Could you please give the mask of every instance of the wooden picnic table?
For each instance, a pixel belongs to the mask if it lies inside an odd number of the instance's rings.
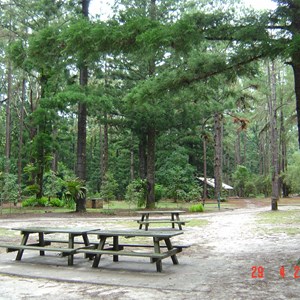
[[[141,214],[141,218],[136,222],[139,224],[139,229],[143,229],[143,224],[145,227],[146,232],[149,228],[149,224],[167,223],[171,224],[173,229],[175,229],[175,224],[177,224],[179,230],[182,230],[182,225],[185,225],[186,221],[184,221],[180,220],[180,214],[185,212],[186,211],[178,210],[150,210],[146,211],[137,211],[137,213]],[[152,219],[153,215],[169,215],[170,217],[171,218],[167,218],[161,219],[163,218],[157,219]]]
[[[59,252],[63,256],[68,256],[68,265],[73,265],[74,255],[76,252],[75,244],[78,244],[75,241],[75,237],[81,236],[83,240],[84,247],[90,247],[90,242],[87,233],[100,228],[64,228],[42,227],[27,227],[25,228],[12,228],[12,230],[16,230],[20,231],[22,236],[21,243],[17,245],[0,244],[0,247],[4,247],[7,248],[7,252],[19,251],[16,256],[16,260],[21,260],[23,255],[24,250],[34,250],[39,251],[41,256],[45,256],[45,251]],[[57,240],[45,240],[45,235],[54,234],[58,233],[64,233],[68,235],[68,239],[59,241]],[[48,247],[52,242],[59,243],[67,243],[69,247]],[[34,234],[38,235],[37,243],[28,244],[29,237]]]
[[[113,255],[113,261],[117,262],[120,256],[128,256],[145,257],[149,258],[152,263],[156,262],[156,268],[158,272],[162,272],[162,259],[169,257],[171,257],[173,264],[178,264],[178,260],[176,254],[182,251],[183,246],[173,246],[171,242],[172,237],[182,234],[184,232],[176,231],[153,231],[131,230],[98,230],[89,232],[89,234],[96,234],[99,239],[99,243],[95,249],[80,248],[77,253],[84,253],[90,255],[95,255],[92,267],[97,268],[100,262],[101,255]],[[120,244],[119,241],[120,237],[124,237],[128,238],[133,237],[146,237],[151,238],[152,242],[151,244]],[[113,238],[112,248],[105,248],[107,238]],[[123,249],[127,247],[131,247],[138,248],[138,250],[132,251],[127,251]],[[152,251],[148,252],[142,251],[141,253],[141,248],[152,248]],[[160,242],[164,240],[165,247],[161,247]],[[167,251],[160,251],[165,249],[167,247]]]

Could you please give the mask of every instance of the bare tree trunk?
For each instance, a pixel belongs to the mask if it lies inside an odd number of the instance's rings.
[[[86,180],[86,135],[87,113],[87,108],[86,103],[79,103],[78,110],[78,127],[77,150],[77,162],[76,173],[79,179],[81,179],[84,183]],[[80,69],[80,85],[84,87],[88,85],[88,67],[84,62]],[[86,212],[86,196],[84,192],[76,201],[76,212]],[[87,19],[88,17],[89,4],[90,0],[82,0],[82,13]]]
[[[202,201],[204,206],[207,199],[207,136],[205,133],[202,138],[203,138],[203,174],[204,178],[203,193],[203,199]]]
[[[241,165],[241,153],[240,146],[241,142],[240,135],[240,129],[238,129],[237,132],[235,146],[235,164],[236,166]]]
[[[56,173],[58,169],[58,152],[55,148],[54,150],[53,155],[52,165],[51,170],[52,168],[52,171]],[[53,130],[53,137],[56,138],[57,136],[57,130],[55,127]]]
[[[146,152],[147,142],[146,135],[144,134],[142,134],[139,139],[139,175],[141,179],[146,179],[147,175],[147,157]]]
[[[281,90],[280,105],[280,138],[279,142],[280,148],[280,152],[281,154],[279,167],[280,181],[280,190],[282,190],[282,193],[283,197],[288,197],[289,193],[289,190],[287,185],[284,181],[283,175],[287,170],[287,149],[286,130],[284,120],[283,102],[284,98],[282,91]],[[279,77],[278,77],[280,82],[281,82],[281,78]],[[280,72],[279,75],[277,76],[280,76]]]
[[[6,133],[5,152],[5,156],[6,160],[5,165],[5,172],[8,173],[10,172],[10,161],[11,141],[11,107],[10,109],[12,98],[12,68],[10,60],[8,64],[7,75],[7,90],[6,111]]]
[[[270,67],[268,64],[268,70],[270,86],[269,107],[270,125],[271,135],[271,146],[272,152],[271,150],[272,160],[272,185],[271,206],[271,210],[278,210],[279,190],[279,181],[278,146],[277,118],[277,105],[276,82],[276,75],[275,64],[273,60]]]
[[[135,171],[134,164],[134,145],[133,136],[131,140],[130,156],[130,177],[131,181],[133,181],[135,177],[134,172],[135,174],[134,169]]]
[[[147,153],[147,200],[146,207],[149,208],[154,208],[155,206],[155,143],[156,135],[155,128],[149,128],[147,136],[148,136]]]
[[[222,136],[223,132],[222,127],[222,123],[223,117],[221,113],[216,113],[214,117],[214,125],[215,139],[214,137],[215,143],[214,166],[214,170],[215,190],[215,197],[217,200],[220,196],[221,198],[222,190]]]
[[[108,148],[109,150],[108,141],[108,128],[107,117],[105,117],[106,119],[104,126],[103,138],[103,142],[102,159],[102,183],[103,181],[105,176],[108,170]]]
[[[23,144],[23,140],[24,120],[24,106],[26,91],[26,82],[25,77],[22,82],[22,88],[20,106],[20,116],[19,125],[19,140],[18,159],[18,185],[19,197],[19,201],[23,200],[22,199],[22,187],[21,189],[22,183],[22,158]]]
[[[246,166],[247,158],[247,135],[245,129],[243,132],[242,138],[243,136],[243,156],[242,163],[245,167]]]

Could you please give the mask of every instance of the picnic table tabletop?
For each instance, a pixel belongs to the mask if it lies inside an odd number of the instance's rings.
[[[16,230],[21,232],[22,233],[43,233],[47,234],[54,233],[64,233],[76,235],[80,235],[86,233],[90,232],[89,231],[97,230],[100,228],[70,228],[50,227],[21,227],[19,228],[12,228],[12,230]]]

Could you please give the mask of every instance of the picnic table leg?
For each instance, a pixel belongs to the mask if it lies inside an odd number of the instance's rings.
[[[113,249],[114,251],[118,251],[119,249],[119,238],[118,236],[114,236],[113,239]],[[113,260],[114,262],[118,262],[118,255],[113,255]]]
[[[168,250],[172,250],[173,248],[173,247],[169,238],[165,238],[164,240]],[[173,260],[173,264],[179,264],[176,254],[175,254],[171,256],[172,262]]]
[[[146,223],[145,226],[145,230],[148,231],[149,223]],[[150,213],[146,214],[146,221],[149,221],[149,218],[150,214],[148,214]]]
[[[97,268],[99,264],[101,258],[101,254],[96,254],[94,258],[94,261],[92,266],[93,268]],[[106,236],[100,236],[100,240],[99,244],[97,248],[99,250],[103,250],[106,240]]]
[[[39,235],[39,246],[45,247],[44,234],[45,233],[41,232],[37,235]],[[40,256],[44,256],[45,255],[45,251],[40,251]]]
[[[171,213],[171,220],[174,221],[175,221],[174,214],[175,213]],[[176,223],[172,222],[172,228],[175,229],[175,224]]]
[[[89,239],[87,233],[83,233],[82,236],[84,243],[84,244],[86,247],[90,245]],[[91,255],[85,254],[85,256],[83,257],[87,258],[92,259],[92,256]]]
[[[160,253],[160,248],[159,239],[154,237],[153,239],[154,245],[154,252],[156,253]],[[161,259],[155,259],[157,272],[162,272],[162,263]]]
[[[141,219],[141,221],[144,221],[145,217],[145,214],[142,214]],[[140,222],[139,229],[142,229],[143,224],[141,223]]]
[[[180,221],[179,213],[174,214],[176,215],[176,221]],[[177,223],[180,231],[181,229],[182,231],[182,224],[181,223]]]
[[[82,236],[84,243],[85,246],[89,246],[90,244],[89,239],[87,233],[83,233]]]
[[[70,249],[74,249],[74,235],[70,233],[69,232],[69,237],[68,248]],[[74,256],[75,255],[72,254],[68,255],[68,264],[69,266],[73,265],[74,257]]]
[[[26,245],[27,242],[29,237],[29,233],[23,233],[23,236],[21,241],[21,245]],[[21,260],[24,250],[25,249],[22,249],[18,251],[16,258],[16,260]]]

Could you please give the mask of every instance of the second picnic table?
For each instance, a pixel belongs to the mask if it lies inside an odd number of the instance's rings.
[[[144,226],[146,231],[148,230],[149,226],[149,224],[162,223],[167,223],[171,224],[173,229],[175,229],[175,224],[177,224],[179,230],[182,230],[182,225],[185,225],[185,221],[180,220],[180,214],[185,212],[186,211],[178,210],[150,210],[146,211],[137,211],[137,213],[141,214],[141,216],[140,220],[136,220],[139,225],[139,229],[143,229],[143,224]],[[150,219],[150,214],[151,216],[156,215],[169,215],[170,217],[171,218]]]
[[[178,262],[176,254],[182,251],[185,246],[173,246],[171,242],[171,238],[184,233],[179,231],[153,231],[131,230],[98,230],[89,232],[89,234],[95,234],[99,237],[99,242],[96,248],[92,247],[79,248],[78,253],[84,253],[88,255],[95,255],[92,267],[97,268],[99,264],[102,255],[113,255],[113,261],[117,262],[119,256],[133,256],[150,258],[152,263],[156,263],[157,272],[162,272],[162,259],[169,257],[171,257],[173,264],[178,264]],[[137,237],[150,238],[153,243],[145,244],[120,244],[119,237],[128,238]],[[150,248],[153,250],[149,252],[124,251],[124,247],[133,247],[138,249],[143,248]],[[105,247],[107,238],[112,238],[113,242],[112,247]],[[166,251],[161,252],[161,248],[167,247]],[[160,245],[161,240],[165,242],[165,246]]]

